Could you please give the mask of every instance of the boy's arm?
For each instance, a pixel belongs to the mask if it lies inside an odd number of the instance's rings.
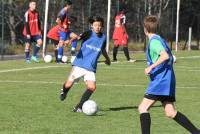
[[[105,59],[105,64],[110,65],[111,63],[110,59],[107,52],[106,51],[106,40],[104,43],[104,47],[102,51],[102,55],[104,56],[106,60]]]
[[[27,34],[27,38],[30,38],[30,34],[31,34],[30,30],[29,21],[28,12],[26,12],[24,18],[25,16],[24,20],[25,18],[25,26]]]
[[[38,27],[41,32],[42,30],[40,18],[39,11],[38,14]]]
[[[168,53],[164,50],[160,52],[160,56],[158,60],[150,66],[145,69],[145,74],[148,75],[149,75],[149,74],[153,68],[157,67],[159,65],[165,61],[169,59],[169,57]]]

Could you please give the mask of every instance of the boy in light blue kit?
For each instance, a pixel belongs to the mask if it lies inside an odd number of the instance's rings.
[[[92,29],[92,30],[86,32],[81,35],[80,38],[82,41],[81,47],[75,59],[72,64],[72,69],[71,73],[68,78],[68,79],[63,85],[60,96],[61,101],[65,100],[66,97],[68,92],[73,85],[74,82],[79,80],[82,76],[83,77],[86,84],[87,88],[82,97],[80,101],[73,110],[75,112],[82,112],[82,106],[84,102],[88,100],[96,88],[96,80],[95,75],[97,67],[97,62],[101,54],[102,53],[106,60],[105,63],[109,65],[110,65],[110,59],[107,54],[106,49],[106,36],[101,32],[103,25],[104,21],[102,17],[97,16],[93,16],[89,21],[91,25]]]
[[[175,95],[176,81],[174,72],[173,67],[173,60],[171,51],[168,46],[164,39],[163,40],[160,36],[156,34],[158,25],[158,20],[156,16],[151,15],[144,18],[144,30],[145,34],[149,39],[149,43],[146,52],[147,63],[148,67],[144,71],[146,75],[149,75],[150,79],[150,84],[149,84],[144,97],[138,109],[140,114],[140,118],[141,128],[142,134],[150,134],[151,117],[150,116],[149,111],[150,107],[154,105],[156,101],[160,101],[165,111],[166,116],[173,119],[174,120],[179,124],[186,129],[192,134],[200,134],[200,132],[190,121],[186,116],[176,110],[174,105],[175,99]]]

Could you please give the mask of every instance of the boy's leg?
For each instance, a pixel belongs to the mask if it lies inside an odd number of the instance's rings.
[[[58,56],[57,54],[58,63],[62,61],[63,52],[64,46],[64,42],[67,38],[67,33],[63,31],[59,31],[59,35],[60,39],[58,45]]]
[[[65,100],[66,97],[68,92],[69,92],[70,89],[73,85],[74,81],[78,81],[84,74],[84,73],[83,69],[75,66],[73,67],[72,68],[72,69],[67,81],[63,84],[63,88],[61,90],[60,99],[61,101]]]
[[[31,58],[33,61],[38,62],[40,61],[38,60],[37,55],[42,45],[42,37],[40,36],[36,36],[35,35],[34,40],[36,40],[37,44],[35,46],[33,50],[33,56]]]
[[[117,61],[117,57],[118,49],[119,45],[114,45],[113,52],[113,61]]]
[[[129,51],[127,46],[124,46],[123,49],[125,55],[128,62],[130,60]]]
[[[67,80],[63,85],[63,86],[61,90],[60,96],[60,100],[63,101],[66,99],[67,94],[72,86],[73,86],[73,81]]]
[[[26,62],[29,63],[30,63],[30,43],[26,42],[25,45],[25,54]]]
[[[89,100],[89,99],[95,90],[96,89],[96,85],[95,81],[86,81],[87,88],[85,92],[83,94],[80,100],[80,101],[76,106],[74,110],[74,112],[77,112],[77,110],[81,110],[82,109],[82,105],[83,105],[85,101]]]
[[[175,107],[173,103],[174,102],[163,102],[163,108],[164,106],[166,116],[173,119],[179,124],[193,134],[200,134],[200,132],[191,122],[185,115],[180,112],[176,111]]]
[[[142,134],[150,134],[151,119],[150,115],[148,111],[151,106],[156,102],[155,100],[151,100],[151,99],[144,98],[138,108],[140,114],[140,118],[141,128]]]
[[[77,35],[73,32],[68,33],[70,34],[70,39],[72,39],[73,40],[71,44],[71,55],[74,56],[75,56],[75,51],[77,46],[78,40],[77,42],[78,36],[79,35]]]
[[[64,40],[60,40],[58,46],[58,50],[57,61],[60,62],[61,62],[63,54]]]
[[[58,47],[56,45],[54,48],[54,53],[56,62],[58,61],[58,57],[57,59],[58,53]]]

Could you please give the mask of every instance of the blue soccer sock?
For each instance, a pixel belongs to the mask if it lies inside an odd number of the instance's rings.
[[[25,56],[26,60],[30,60],[30,55],[29,57],[30,53],[30,50],[29,49],[25,49]]]
[[[38,51],[39,53],[40,47],[37,43],[34,48],[33,55],[33,56],[37,56]]]
[[[58,57],[57,55],[58,61],[61,61],[63,54],[63,47],[59,47],[58,50]]]
[[[74,57],[75,54],[75,52],[77,45],[77,40],[73,40],[71,46],[71,53]]]

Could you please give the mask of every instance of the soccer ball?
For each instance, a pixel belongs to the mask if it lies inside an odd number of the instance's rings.
[[[177,56],[173,55],[173,60],[175,64],[176,61],[176,57]]]
[[[52,56],[51,55],[47,55],[44,57],[44,61],[47,63],[50,63],[52,60]]]
[[[90,116],[91,115],[95,115],[97,113],[98,109],[96,102],[92,100],[89,100],[83,103],[85,104],[83,104],[82,109],[83,113]]]
[[[73,63],[74,59],[75,61],[76,56],[71,56],[71,63]]]
[[[65,63],[67,62],[68,58],[67,56],[62,56],[62,62]]]

